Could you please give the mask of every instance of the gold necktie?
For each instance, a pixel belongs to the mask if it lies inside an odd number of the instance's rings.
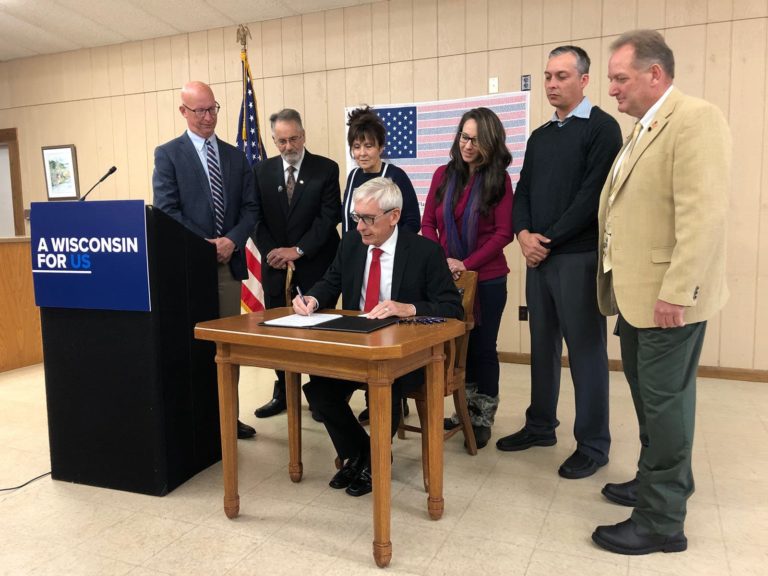
[[[612,232],[612,225],[611,210],[618,188],[618,183],[620,182],[624,167],[628,165],[639,135],[642,130],[642,124],[638,121],[635,125],[631,138],[627,144],[624,153],[620,158],[618,168],[615,170],[609,195],[602,249],[603,267],[604,272],[609,272],[612,268],[611,242]]]
[[[642,124],[638,121],[635,125],[634,129],[625,151],[620,160],[617,170],[615,171],[614,178],[612,182],[613,187],[621,178],[624,168],[628,163],[639,136],[642,129]]]

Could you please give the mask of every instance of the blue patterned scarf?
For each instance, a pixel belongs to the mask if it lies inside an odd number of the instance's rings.
[[[482,193],[483,173],[481,172],[475,175],[473,183],[469,191],[469,197],[464,211],[461,215],[461,233],[457,228],[454,213],[454,195],[462,193],[456,190],[458,177],[455,172],[446,188],[443,203],[443,215],[448,252],[447,257],[463,260],[476,249],[479,214],[480,197]]]

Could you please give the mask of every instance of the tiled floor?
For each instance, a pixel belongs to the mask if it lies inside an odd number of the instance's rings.
[[[573,395],[568,374],[564,372],[558,445],[514,454],[499,453],[492,444],[473,458],[465,454],[458,436],[446,444],[445,515],[438,523],[429,520],[421,481],[420,444],[416,434],[394,444],[392,536],[394,555],[386,574],[544,576],[555,574],[645,576],[768,575],[768,384],[700,379],[694,462],[698,490],[689,504],[687,553],[630,558],[605,552],[594,546],[589,537],[596,524],[619,522],[628,516],[628,509],[607,503],[598,492],[606,481],[623,481],[632,477],[638,451],[637,428],[625,380],[613,372],[611,401],[613,444],[610,463],[591,478],[575,481],[559,479],[555,470],[572,451]],[[220,464],[207,469],[165,497],[158,498],[53,481],[49,476],[19,490],[0,493],[0,574],[71,575],[289,575],[296,576],[381,574],[371,559],[371,497],[354,499],[326,486],[333,471],[333,451],[323,428],[304,413],[304,481],[294,485],[287,477],[286,416],[256,422],[251,411],[270,395],[272,375],[265,370],[243,369],[241,392],[242,418],[259,429],[256,440],[239,442],[241,516],[229,521],[222,512],[222,481]],[[14,486],[50,469],[42,367],[37,366],[0,374],[0,487]],[[526,366],[502,365],[502,402],[493,438],[519,429],[527,403],[528,379]],[[352,401],[359,409],[363,396],[357,393]]]

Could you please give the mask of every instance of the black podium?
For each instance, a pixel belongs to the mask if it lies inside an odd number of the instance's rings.
[[[42,332],[52,473],[54,479],[154,495],[164,495],[221,458],[215,355],[214,345],[193,339],[194,324],[218,317],[217,266],[214,247],[153,206],[145,206],[146,248],[151,312],[57,307],[41,307]]]

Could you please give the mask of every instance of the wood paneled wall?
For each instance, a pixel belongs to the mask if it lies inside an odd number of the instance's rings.
[[[42,361],[42,350],[41,329],[39,309],[35,306],[33,288],[30,245],[29,238],[0,239],[0,262],[2,266],[0,277],[0,372],[39,363]]]
[[[729,236],[729,283],[733,294],[725,310],[709,324],[702,365],[768,370],[768,160],[766,98],[766,52],[768,48],[768,0],[395,0],[249,24],[253,37],[249,47],[261,122],[265,124],[268,114],[287,105],[303,112],[309,149],[344,163],[344,106],[362,103],[392,103],[486,94],[489,77],[498,77],[500,91],[519,90],[521,73],[532,75],[531,126],[541,125],[551,113],[541,85],[547,51],[559,44],[576,43],[588,50],[593,62],[588,97],[618,118],[626,132],[633,120],[616,112],[615,103],[607,96],[607,46],[616,35],[631,28],[650,27],[662,30],[674,50],[678,61],[676,85],[686,92],[709,99],[723,110],[735,134],[734,175]],[[19,128],[25,203],[45,198],[40,146],[70,143],[77,145],[81,187],[87,189],[113,163],[120,170],[95,193],[92,198],[139,198],[150,202],[154,146],[181,133],[185,125],[177,109],[177,89],[189,78],[211,83],[223,108],[217,133],[233,142],[241,95],[239,49],[234,27],[0,63],[0,128]],[[522,354],[529,350],[528,326],[517,321],[517,307],[524,302],[524,269],[516,244],[507,249],[510,265],[509,298],[498,349]],[[619,357],[616,338],[610,338],[610,357]],[[277,152],[268,138],[268,154]]]

